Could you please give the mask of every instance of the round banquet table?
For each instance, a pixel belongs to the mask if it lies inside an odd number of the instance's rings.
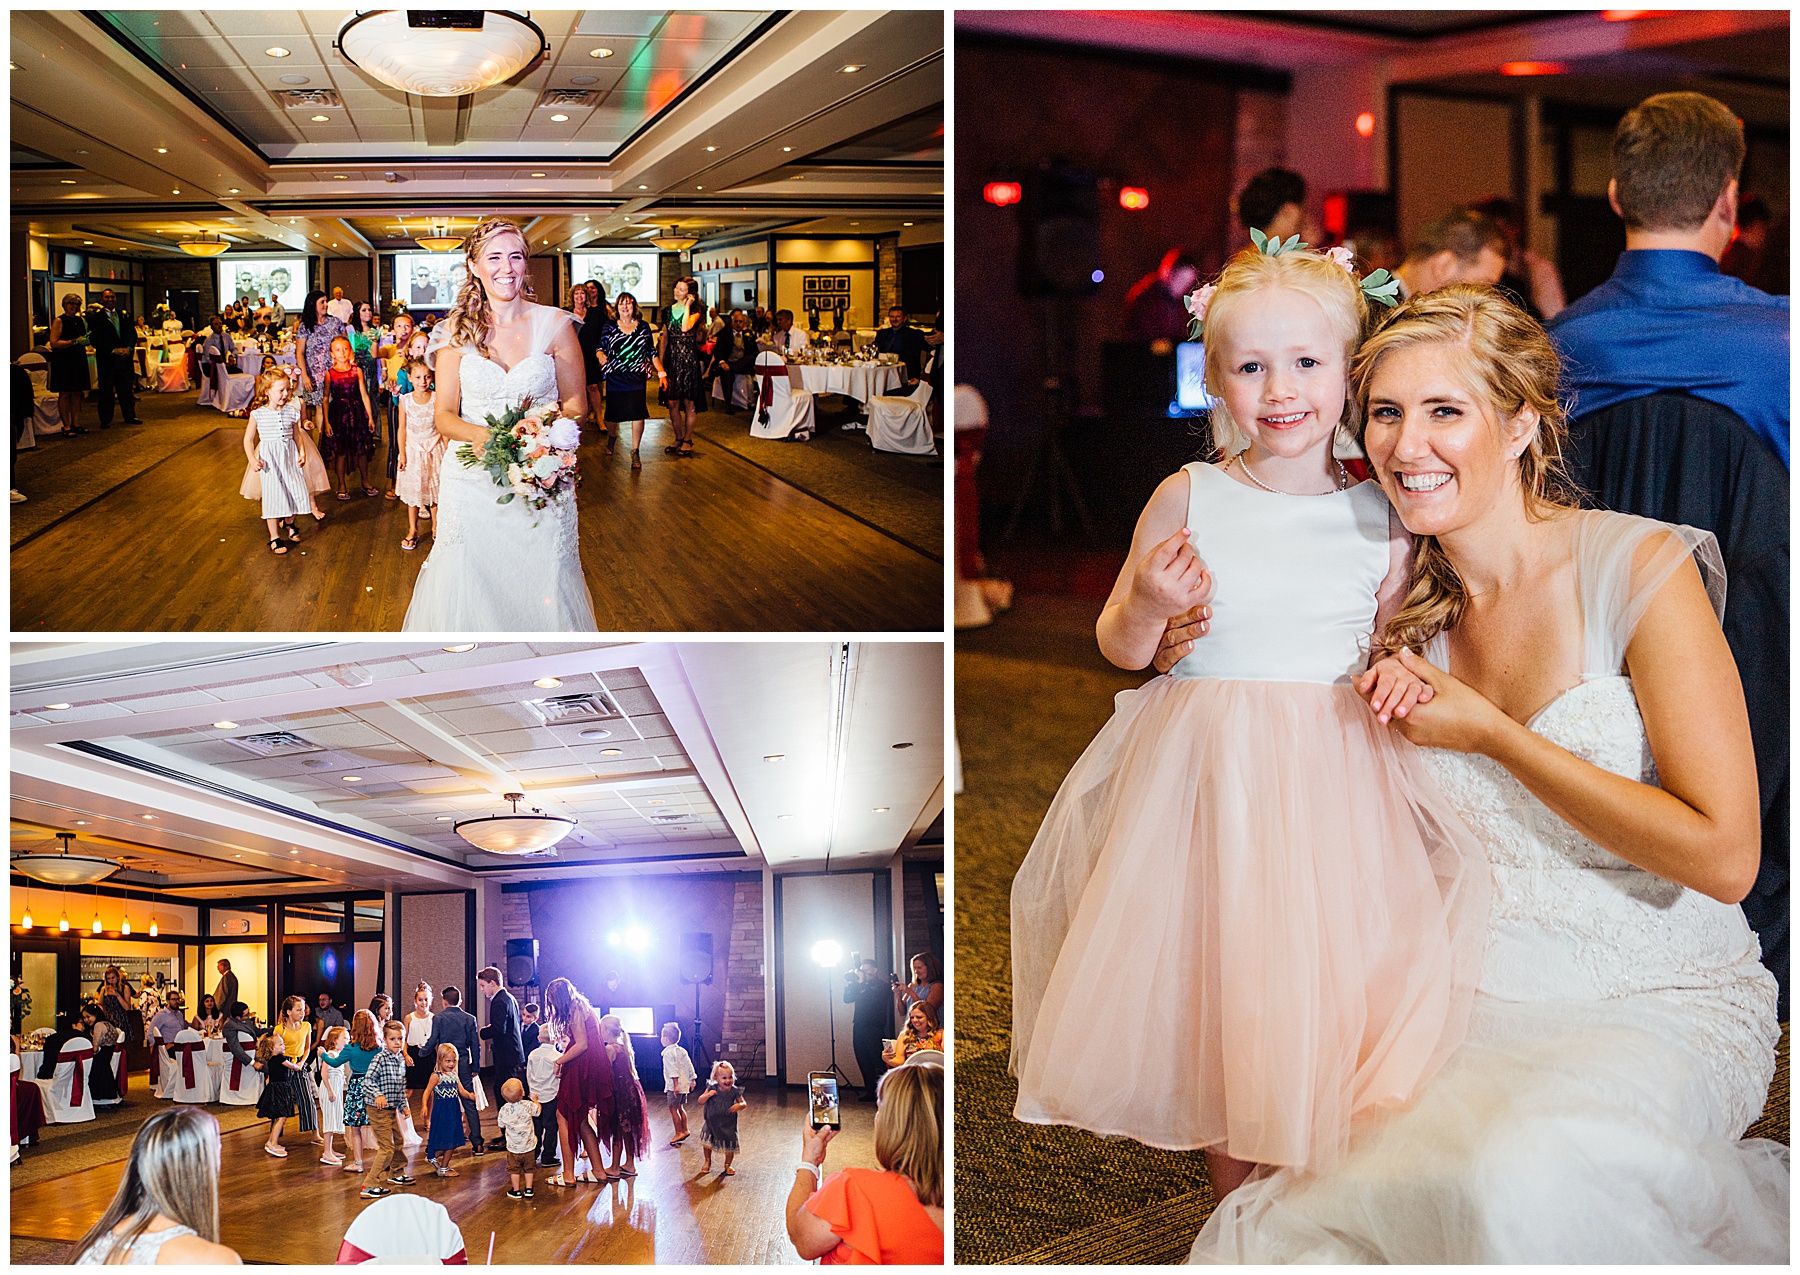
[[[840,394],[864,403],[873,397],[902,386],[904,382],[904,366],[860,362],[849,366],[793,364],[799,371],[803,389],[814,394]]]

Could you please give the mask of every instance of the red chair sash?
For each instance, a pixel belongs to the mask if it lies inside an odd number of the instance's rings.
[[[71,1075],[70,1105],[77,1108],[83,1104],[86,1092],[86,1067],[93,1059],[93,1049],[91,1044],[71,1043],[65,1044],[59,1055],[59,1062],[69,1062],[73,1063]]]
[[[774,378],[778,375],[785,380],[788,374],[785,364],[765,365],[755,367],[755,373],[760,383],[757,406],[757,421],[766,425],[769,420],[773,396]]]
[[[372,1261],[376,1255],[362,1249],[346,1239],[341,1243],[340,1250],[334,1264],[339,1265],[349,1265],[362,1264]],[[442,1259],[441,1264],[448,1265],[468,1265],[467,1253],[465,1248],[448,1257]]]
[[[183,1081],[184,1086],[191,1089],[196,1085],[193,1064],[193,1055],[196,1050],[205,1050],[204,1042],[173,1043],[170,1047],[171,1054],[180,1055]]]
[[[240,1057],[233,1056],[229,1087],[233,1092],[241,1089],[243,1061]]]

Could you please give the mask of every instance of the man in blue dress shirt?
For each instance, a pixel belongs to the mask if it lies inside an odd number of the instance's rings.
[[[1720,272],[1718,263],[1731,241],[1737,213],[1738,177],[1745,151],[1742,125],[1726,106],[1703,94],[1680,92],[1651,96],[1624,117],[1615,134],[1609,201],[1626,225],[1626,248],[1609,280],[1563,310],[1548,327],[1566,359],[1566,376],[1577,397],[1577,416],[1660,391],[1684,391],[1727,407],[1770,445],[1785,467],[1789,456],[1789,298],[1772,296]]]

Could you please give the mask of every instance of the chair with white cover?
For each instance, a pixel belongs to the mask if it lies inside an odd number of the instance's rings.
[[[743,376],[734,376],[732,390],[728,407],[738,409],[747,408],[749,404],[749,383],[752,378]],[[723,400],[725,396],[723,389],[723,378],[715,376],[711,384],[710,397],[714,400]]]
[[[386,1264],[468,1264],[463,1236],[442,1204],[419,1195],[397,1194],[383,1198],[365,1208],[349,1225],[334,1263],[338,1265],[373,1263]]]
[[[214,354],[204,350],[196,356],[200,379],[200,389],[197,406],[217,406],[219,394],[217,383],[213,375],[213,370],[216,365]]]
[[[854,349],[854,334],[849,331],[836,331],[831,334],[830,345],[833,350],[847,350]]]
[[[936,455],[937,449],[926,409],[933,390],[929,381],[921,379],[911,394],[904,396],[876,396],[868,401],[869,435],[874,450],[916,455]]]
[[[168,347],[167,360],[158,367],[159,382],[157,388],[158,393],[181,393],[189,389],[189,365],[190,357],[186,349],[177,341],[171,341]]]
[[[42,1093],[46,1121],[53,1123],[76,1123],[92,1121],[95,1116],[88,1076],[94,1057],[94,1047],[87,1038],[77,1037],[63,1042],[52,1080],[31,1079]]]
[[[903,1065],[934,1063],[940,1066],[945,1066],[945,1056],[941,1050],[919,1050],[908,1058]]]
[[[48,362],[44,355],[36,351],[28,351],[18,357],[18,364],[26,369],[33,387],[33,413],[19,441],[19,448],[24,449],[34,446],[36,433],[54,434],[61,432],[62,425],[58,407],[58,394],[47,387]]]
[[[245,411],[254,395],[256,377],[243,373],[231,373],[223,363],[215,362],[213,366],[213,379],[215,388],[211,405],[228,414]]]
[[[254,1106],[260,1098],[264,1085],[264,1075],[226,1050],[225,1058],[220,1069],[218,1102],[227,1105]]]
[[[802,388],[797,378],[797,369],[790,369],[777,351],[767,351],[757,355],[755,376],[756,398],[751,417],[750,435],[758,438],[803,441],[812,437],[816,427],[814,395]]]
[[[171,1043],[158,1036],[152,1042],[156,1075],[153,1091],[158,1098],[167,1099],[172,1096],[175,1074],[175,1069],[173,1057],[168,1047]]]
[[[240,351],[239,356],[240,371],[244,374],[254,378],[260,374],[266,358],[261,351],[253,346]]]
[[[200,1032],[191,1027],[179,1032],[169,1050],[173,1065],[170,1094],[174,1101],[181,1103],[206,1103],[214,1100],[213,1078],[207,1063],[205,1042]]]

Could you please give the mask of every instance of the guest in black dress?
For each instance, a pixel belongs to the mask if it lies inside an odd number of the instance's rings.
[[[682,457],[695,455],[693,442],[695,418],[699,404],[704,400],[705,357],[701,349],[704,309],[698,298],[698,284],[692,277],[683,277],[674,284],[668,322],[663,333],[663,366],[666,370],[665,397],[676,442],[664,451]]]
[[[79,425],[79,414],[83,396],[90,387],[87,351],[87,325],[80,313],[81,299],[73,293],[64,295],[61,314],[53,321],[48,341],[51,356],[47,387],[58,394],[58,413],[64,435],[84,434],[88,431]]]
[[[604,291],[597,282],[589,281],[575,286],[572,296],[574,314],[577,321],[577,338],[582,358],[588,406],[593,419],[603,424],[607,455],[616,452],[617,430],[605,418],[603,410],[604,373],[598,355],[609,320]]]
[[[601,335],[596,360],[603,370],[606,385],[604,418],[615,429],[627,422],[632,426],[631,469],[641,469],[639,450],[648,414],[646,391],[647,373],[653,369],[664,387],[669,383],[647,324],[642,321],[635,296],[629,292],[620,292],[617,301],[617,321],[609,325]]]

